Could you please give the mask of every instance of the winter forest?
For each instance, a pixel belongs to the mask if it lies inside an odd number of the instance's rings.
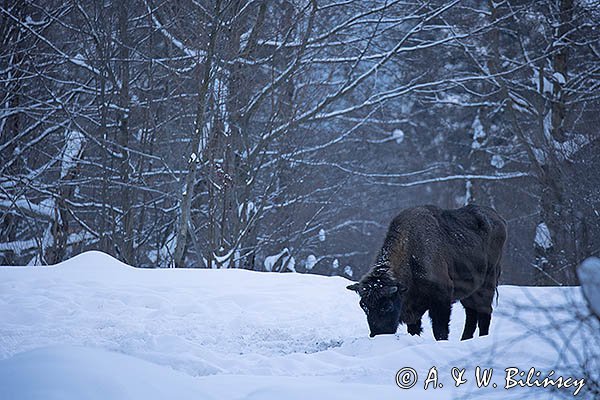
[[[296,271],[358,279],[369,269],[392,218],[404,208],[425,203],[453,209],[471,203],[493,206],[509,223],[501,283],[536,285],[577,284],[575,266],[600,249],[600,0],[380,1],[372,0],[77,0],[3,0],[0,7],[0,265],[42,265],[58,263],[89,249],[101,250],[130,265],[145,267],[235,268],[275,272]]]

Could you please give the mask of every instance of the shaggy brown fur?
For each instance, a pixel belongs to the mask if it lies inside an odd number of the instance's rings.
[[[361,295],[360,305],[367,315],[371,336],[384,333],[395,333],[399,323],[406,323],[409,334],[418,335],[422,332],[421,319],[425,311],[429,311],[434,337],[438,340],[448,339],[451,304],[459,299],[465,308],[466,318],[462,339],[472,338],[478,324],[480,337],[488,334],[491,318],[493,297],[496,290],[500,273],[500,261],[506,237],[506,223],[493,208],[471,205],[455,210],[446,210],[428,205],[403,210],[391,223],[383,245],[374,265],[359,283],[347,287]]]

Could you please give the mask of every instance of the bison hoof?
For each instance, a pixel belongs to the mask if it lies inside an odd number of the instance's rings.
[[[423,330],[422,331],[422,327],[416,324],[408,324],[407,326],[407,330],[410,335],[416,335],[420,336]]]

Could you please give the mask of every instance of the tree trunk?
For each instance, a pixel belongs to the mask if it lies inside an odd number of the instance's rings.
[[[576,280],[575,268],[576,264],[576,248],[573,238],[574,232],[573,205],[567,194],[565,169],[568,162],[560,153],[554,144],[564,142],[569,136],[565,130],[566,104],[563,88],[569,79],[567,74],[569,41],[568,32],[572,29],[573,9],[573,0],[561,0],[559,5],[558,24],[555,33],[554,41],[560,48],[553,54],[553,74],[551,78],[553,83],[553,90],[549,112],[551,113],[550,126],[543,126],[546,143],[546,161],[541,167],[539,179],[542,189],[540,204],[541,223],[546,223],[550,234],[551,246],[540,246],[537,242],[534,246],[537,267],[540,272],[538,282],[542,284],[574,284]]]
[[[184,186],[184,190],[180,204],[180,215],[176,238],[176,245],[173,260],[174,267],[185,267],[184,261],[187,244],[187,237],[191,219],[191,211],[192,201],[194,194],[194,187],[196,182],[197,166],[201,161],[203,152],[207,142],[204,136],[205,110],[207,102],[208,91],[210,84],[212,68],[217,36],[219,31],[220,0],[216,0],[214,18],[211,29],[204,67],[204,73],[198,91],[198,99],[195,123],[195,129],[189,150],[190,157],[188,161],[187,171]]]
[[[573,12],[573,0],[560,0],[558,17],[559,21],[554,40],[559,48],[554,54],[553,59],[553,67],[554,73],[552,78],[553,84],[553,91],[551,113],[551,133],[553,138],[559,142],[563,142],[568,139],[568,135],[564,130],[564,124],[566,113],[565,101],[563,88],[568,78],[567,73],[569,44],[568,33],[572,28]]]
[[[118,27],[120,43],[119,54],[120,59],[119,66],[119,72],[121,83],[119,98],[120,113],[119,122],[118,142],[121,156],[119,169],[121,182],[121,204],[122,214],[121,233],[122,243],[120,246],[120,257],[125,263],[134,264],[133,214],[132,205],[132,195],[130,175],[129,135],[128,126],[130,110],[129,87],[130,76],[129,51],[128,18],[129,1],[124,0],[120,2]]]

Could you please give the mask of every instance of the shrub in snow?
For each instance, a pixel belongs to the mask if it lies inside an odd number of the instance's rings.
[[[534,241],[536,245],[546,250],[551,248],[553,244],[552,241],[550,232],[548,226],[542,221],[536,228],[535,238]]]
[[[500,155],[494,155],[491,160],[491,165],[498,169],[500,169],[504,167],[505,163],[503,159]]]
[[[405,137],[405,135],[403,131],[399,129],[395,129],[392,133],[392,137],[396,142],[397,144],[401,144],[403,141]]]
[[[320,229],[319,232],[319,239],[322,243],[323,242],[326,240],[326,234],[324,230],[325,229]]]
[[[74,168],[76,164],[82,149],[85,139],[82,133],[78,131],[67,131],[65,135],[65,139],[66,145],[63,152],[62,156],[61,169],[61,173],[60,177],[63,178],[68,174],[70,170]]]
[[[316,264],[317,262],[317,260],[315,256],[311,254],[311,255],[308,256],[305,262],[305,268],[308,270],[312,270]]]
[[[255,207],[254,202],[250,201],[246,204],[241,204],[238,208],[238,216],[241,217],[243,213],[243,212],[245,206],[245,216],[248,221],[255,212]]]
[[[477,115],[472,124],[473,133],[472,136],[472,143],[471,145],[472,149],[478,149],[481,147],[484,140],[486,136],[486,134],[479,118],[479,115]]]
[[[295,267],[295,258],[291,256],[290,252],[288,248],[284,248],[280,253],[270,256],[266,257],[264,261],[264,267],[266,271],[272,272],[277,271],[281,271],[287,269],[293,272],[296,272]]]

